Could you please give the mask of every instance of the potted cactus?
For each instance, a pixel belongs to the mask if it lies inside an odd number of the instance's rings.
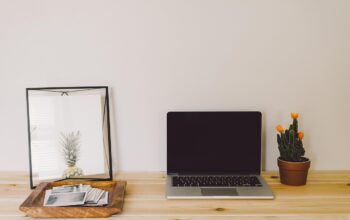
[[[290,123],[289,129],[284,129],[282,125],[279,125],[275,128],[278,132],[277,136],[278,148],[280,153],[280,157],[278,159],[278,163],[280,176],[280,180],[282,184],[297,186],[306,184],[308,171],[311,162],[308,158],[304,157],[305,151],[303,145],[303,141],[304,133],[298,130],[298,121],[299,113],[291,113],[291,117],[293,121],[291,125]]]

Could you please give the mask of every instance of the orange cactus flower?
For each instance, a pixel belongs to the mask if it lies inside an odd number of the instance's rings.
[[[279,133],[283,133],[284,131],[284,129],[282,125],[278,125],[276,128],[276,129]]]
[[[298,113],[292,112],[291,115],[292,119],[298,119],[299,115]]]
[[[298,132],[298,137],[301,141],[302,140],[304,136],[304,132],[303,131],[299,131],[301,132]]]

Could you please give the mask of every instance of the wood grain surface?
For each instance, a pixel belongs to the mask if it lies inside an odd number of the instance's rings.
[[[152,219],[236,219],[276,219],[297,220],[306,219],[314,220],[318,219],[322,220],[335,219],[343,220],[350,219],[350,171],[318,171],[309,173],[308,182],[306,186],[288,186],[280,184],[277,172],[264,172],[263,175],[265,179],[272,188],[276,197],[275,200],[165,200],[165,173],[120,173],[115,176],[115,180],[121,179],[128,182],[123,210],[121,214],[112,216],[112,218],[119,219],[141,219],[145,220]],[[19,211],[19,206],[28,196],[31,192],[29,185],[28,175],[24,173],[18,173],[2,172],[0,175],[0,219],[24,219],[25,214]]]

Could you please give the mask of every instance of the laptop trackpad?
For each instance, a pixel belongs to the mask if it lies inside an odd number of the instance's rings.
[[[203,196],[238,196],[237,190],[234,188],[201,188],[201,192]]]

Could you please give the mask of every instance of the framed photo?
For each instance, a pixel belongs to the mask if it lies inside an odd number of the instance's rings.
[[[26,88],[29,150],[30,174],[30,184],[31,188],[35,188],[40,182],[53,181],[76,178],[81,179],[108,180],[112,180],[112,165],[109,110],[109,102],[108,87],[104,86],[94,86],[90,87],[60,87]]]

